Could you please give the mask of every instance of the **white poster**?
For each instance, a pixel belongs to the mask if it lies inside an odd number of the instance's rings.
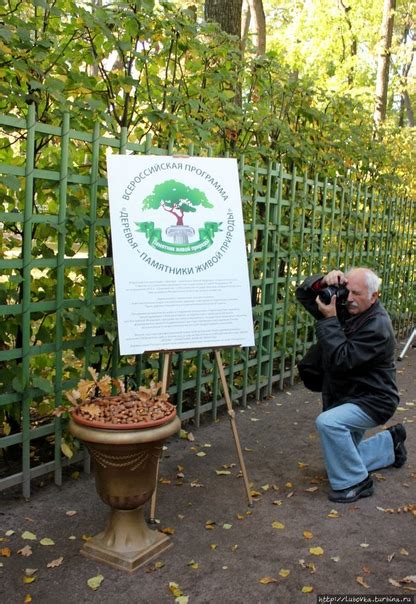
[[[236,159],[159,156],[109,155],[107,159],[110,212],[120,353],[126,355],[150,351],[206,348],[233,345],[254,346],[254,337],[243,220]]]

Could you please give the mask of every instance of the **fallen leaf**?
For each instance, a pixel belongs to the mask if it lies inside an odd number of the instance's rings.
[[[395,555],[395,553],[393,553],[387,556],[387,561],[390,562],[392,561]]]
[[[335,561],[333,562],[338,562],[340,561],[340,557],[338,556],[334,556],[330,558],[332,559],[331,560]]]
[[[71,510],[69,511],[67,511],[66,514],[68,517],[71,517],[77,514],[77,511]]]
[[[179,597],[183,595],[183,593],[181,589],[177,583],[173,582],[169,582],[169,589],[171,592],[175,597]]]
[[[189,566],[194,569],[198,569],[199,568],[199,564],[193,560],[192,560],[186,564],[188,565],[186,566]]]
[[[270,485],[268,484],[266,484],[262,486],[261,489],[266,492],[270,489]]]
[[[324,551],[320,546],[316,546],[318,547],[313,547],[309,549],[309,552],[314,555],[319,556],[323,555]]]
[[[55,543],[52,539],[48,538],[44,538],[40,540],[40,544],[44,546],[51,546],[55,545]]]
[[[278,580],[275,578],[269,576],[265,576],[259,580],[259,583],[265,585],[273,583],[278,583]]]
[[[318,491],[318,487],[315,486],[315,487],[306,488],[305,491],[306,492],[310,492],[312,493]]]
[[[400,579],[400,583],[416,583],[416,575],[409,575],[411,576],[407,576],[402,579]]]
[[[17,553],[23,556],[28,557],[32,555],[32,550],[31,546],[27,545],[26,546],[19,550],[18,551]]]
[[[100,586],[104,579],[104,575],[99,574],[99,575],[93,577],[87,580],[87,584],[93,591],[97,590]]]
[[[231,547],[231,551],[235,552],[238,548],[238,544],[233,544]]]
[[[309,531],[304,531],[303,534],[304,538],[307,539],[312,539],[313,537],[313,533]]]
[[[161,529],[161,532],[168,535],[173,535],[175,533],[175,529],[171,527],[168,527]]]
[[[189,600],[189,596],[183,595],[182,595],[175,598],[175,604],[188,604]]]
[[[313,587],[311,586],[303,586],[301,590],[303,594],[304,593],[309,593],[313,592]]]
[[[57,567],[61,565],[63,561],[63,556],[62,556],[59,558],[54,560],[47,564],[47,568],[53,568]]]
[[[278,574],[280,574],[278,575],[285,578],[285,577],[289,576],[291,571],[288,569],[281,569]]]
[[[24,576],[23,579],[23,583],[28,584],[29,584],[35,581],[36,580],[36,576]]]
[[[368,589],[369,587],[369,585],[367,584],[362,576],[357,576],[356,578],[356,582],[363,587]]]
[[[217,549],[218,545],[217,547],[217,544],[210,544],[210,548],[213,550]]]
[[[332,509],[327,516],[329,518],[339,518],[340,516],[339,512],[337,510],[333,509]]]
[[[87,542],[92,539],[92,536],[91,535],[83,534],[82,536],[82,540],[86,541]]]
[[[274,500],[272,503],[273,505],[280,506],[284,503],[283,502],[282,500]]]
[[[367,543],[362,543],[361,542],[360,547],[364,548],[368,548],[369,546],[369,544]]]
[[[391,578],[389,578],[388,581],[390,584],[396,587],[400,587],[401,589],[402,585],[399,582]]]
[[[224,523],[223,526],[223,528],[227,530],[231,529],[233,525],[228,523]]]
[[[205,452],[200,451],[200,452],[197,453],[196,456],[201,457],[203,457],[207,455]]]
[[[32,602],[32,598],[30,594],[26,594],[24,600],[24,604],[30,604]]]
[[[229,475],[232,473],[228,470],[217,470],[215,471],[217,475]]]
[[[205,524],[205,529],[209,530],[213,530],[215,528],[216,522],[211,520],[207,520]]]
[[[401,555],[408,556],[409,554],[409,553],[405,548],[401,548],[399,552]]]
[[[284,523],[278,522],[279,521],[275,521],[272,523],[272,527],[276,529],[284,529],[285,527]]]
[[[0,549],[0,556],[5,557],[10,557],[12,553],[11,549],[7,547],[5,547]]]
[[[15,535],[15,531],[11,529],[7,531],[6,530],[5,536],[7,536],[8,537],[13,535],[14,533]]]
[[[36,540],[37,538],[35,534],[28,531],[25,531],[21,536],[22,539],[27,540]]]

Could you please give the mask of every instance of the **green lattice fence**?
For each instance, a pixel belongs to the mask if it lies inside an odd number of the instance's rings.
[[[105,152],[168,154],[176,153],[209,154],[206,150],[152,147],[150,138],[142,145],[129,142],[125,130],[116,138],[101,135],[98,126],[92,133],[72,130],[69,115],[65,115],[59,128],[35,122],[35,105],[31,105],[26,120],[0,115],[1,139],[0,189],[2,200],[0,215],[1,256],[0,295],[0,423],[1,427],[0,490],[20,483],[27,498],[32,478],[54,471],[56,484],[60,484],[66,459],[61,452],[62,437],[67,438],[62,423],[51,416],[52,409],[61,403],[64,391],[73,387],[89,365],[137,385],[159,377],[161,360],[156,353],[119,358],[117,343],[105,165]],[[298,308],[293,297],[296,284],[308,274],[339,266],[367,265],[374,268],[383,279],[382,297],[391,314],[398,334],[405,334],[413,325],[415,274],[415,209],[413,200],[363,184],[328,179],[286,171],[278,164],[247,166],[242,156],[239,161],[257,347],[246,349],[225,349],[222,354],[234,402],[244,407],[251,396],[258,399],[296,377],[296,359],[303,354],[313,336],[312,321]],[[182,419],[193,418],[198,426],[202,413],[214,420],[223,401],[214,355],[211,350],[185,351],[174,355],[171,394]],[[71,461],[82,459],[80,452]]]

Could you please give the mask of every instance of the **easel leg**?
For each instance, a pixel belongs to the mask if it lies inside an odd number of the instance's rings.
[[[398,358],[398,360],[402,360],[404,357],[413,340],[416,336],[416,327],[411,334],[403,349]]]
[[[216,361],[220,374],[222,384],[229,417],[235,442],[240,465],[241,471],[243,476],[248,502],[250,507],[254,505],[252,499],[250,492],[250,488],[247,474],[244,461],[236,424],[235,413],[232,407],[232,403],[224,371],[221,355],[219,350],[215,350]]]
[[[169,378],[171,363],[171,357],[172,353],[166,352],[164,355],[163,369],[162,376],[162,393],[166,393],[168,389],[169,382]],[[156,475],[156,479],[155,488],[151,500],[150,514],[149,523],[154,524],[156,523],[156,512],[157,492],[159,475],[160,457],[157,462]]]

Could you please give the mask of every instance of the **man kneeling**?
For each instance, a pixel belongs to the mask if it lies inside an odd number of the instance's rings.
[[[369,472],[392,465],[399,468],[405,463],[407,456],[405,445],[406,431],[402,424],[395,425],[363,441],[365,431],[383,424],[392,417],[399,403],[395,369],[395,337],[389,316],[378,298],[380,280],[374,272],[366,268],[355,268],[344,274],[341,270],[333,270],[326,275],[309,277],[297,288],[296,295],[301,304],[317,319],[316,332],[318,341],[305,357],[313,360],[314,381],[318,375],[319,386],[313,389],[322,391],[323,411],[318,417],[316,423],[320,438],[331,489],[329,499],[334,502],[348,503],[373,494],[373,481]],[[302,361],[299,368],[302,379]]]

